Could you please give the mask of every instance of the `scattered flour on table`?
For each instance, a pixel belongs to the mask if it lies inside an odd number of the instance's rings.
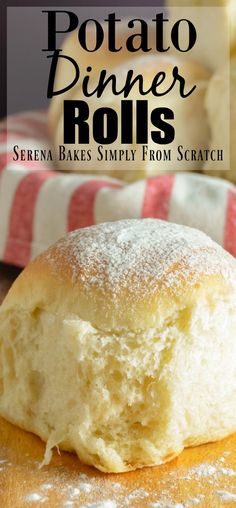
[[[5,459],[1,459],[0,461],[0,465],[8,463],[9,462]]]
[[[44,490],[48,491],[52,489],[53,489],[54,485],[53,487],[53,484],[43,484],[41,487],[42,490]]]
[[[106,500],[102,501],[99,501],[91,503],[84,505],[81,506],[81,508],[117,508],[117,505],[115,501],[113,500]]]
[[[221,500],[226,501],[236,501],[236,494],[231,493],[227,491],[216,491],[217,496],[220,497]]]
[[[81,494],[81,493],[85,493],[89,494],[92,490],[92,486],[91,483],[79,483],[78,486],[74,487],[73,486],[69,489],[69,493],[71,497],[75,497]]]
[[[142,487],[142,477],[137,476],[137,481],[134,480],[133,489],[124,482],[115,481],[110,476],[105,478],[96,474],[92,476],[84,473],[68,472],[61,466],[45,472],[45,481],[40,484],[36,492],[27,491],[28,480],[23,481],[25,506],[40,506],[51,507],[50,496],[56,494],[61,500],[61,508],[134,508],[141,505],[146,508],[194,508],[208,502],[208,497],[204,496],[202,489],[203,481],[211,485],[211,498],[223,504],[236,501],[236,492],[230,487],[236,476],[236,470],[226,466],[226,458],[231,452],[225,452],[214,462],[207,462],[199,464],[189,469],[179,466],[149,479],[146,477],[145,481],[146,489]],[[0,450],[0,475],[12,464],[7,458],[7,450]],[[177,494],[179,481],[186,483],[186,495],[183,489],[181,496]],[[26,464],[31,465],[33,469],[38,467],[38,462],[27,458]],[[191,495],[187,494],[189,487],[189,482],[192,482]]]
[[[193,505],[199,504],[204,498],[204,495],[201,494],[196,497],[193,497],[188,500],[188,502],[190,506]]]
[[[161,501],[159,502],[154,502],[149,504],[150,508],[185,508],[185,505],[181,503],[166,503]]]
[[[149,506],[151,508],[187,508],[200,503],[204,498],[204,495],[201,494],[197,497],[195,497],[189,498],[187,502],[185,503],[174,503],[166,501],[162,501],[154,502],[150,503]]]
[[[188,480],[196,479],[200,478],[221,475],[230,476],[228,477],[236,476],[236,471],[232,469],[223,467],[222,466],[207,464],[209,463],[205,463],[197,466],[189,470],[187,474],[181,479]]]
[[[111,486],[113,490],[118,492],[119,491],[122,489],[122,485],[119,483],[115,482],[111,484]]]
[[[32,503],[43,503],[48,500],[48,498],[37,493],[31,493],[26,496],[25,496],[24,500],[27,502]]]
[[[138,489],[137,489],[128,494],[126,498],[127,500],[142,499],[146,497],[148,497],[149,494],[142,488]]]

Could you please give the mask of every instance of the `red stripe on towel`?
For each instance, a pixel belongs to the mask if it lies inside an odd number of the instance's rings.
[[[228,193],[228,197],[226,214],[225,225],[224,248],[228,251],[233,255],[236,256],[236,191],[234,190],[229,190]]]
[[[169,207],[172,191],[175,175],[167,175],[163,176],[160,176],[148,178],[145,191],[143,207],[142,212],[142,217],[151,217],[166,220],[168,219],[169,211]]]
[[[30,170],[34,170],[43,171],[45,170],[50,172],[49,169],[49,163],[45,162],[45,163],[35,160],[27,160],[21,161],[20,159],[16,161],[13,160],[13,152],[11,151],[9,152],[5,152],[1,154],[0,155],[0,172],[5,169],[8,164],[11,164],[11,169],[16,168],[19,166],[30,171]],[[54,173],[54,168],[50,171]]]
[[[98,191],[103,188],[112,188],[121,187],[122,185],[103,180],[102,181],[96,180],[90,180],[81,185],[76,189],[72,195],[69,206],[67,224],[68,222],[68,230],[71,231],[80,228],[86,227],[95,224],[94,209],[94,205],[96,197]]]
[[[12,163],[12,154],[11,152],[7,153],[5,152],[0,154],[0,172],[5,169],[6,165],[10,163]]]
[[[47,171],[35,171],[24,176],[20,182],[16,190],[10,212],[8,234],[4,255],[4,261],[22,266],[26,265],[29,261],[31,256],[31,246],[33,238],[33,231],[35,208],[38,194],[44,182],[50,177],[55,176],[54,173]]]

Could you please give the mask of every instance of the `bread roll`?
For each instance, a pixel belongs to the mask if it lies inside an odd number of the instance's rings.
[[[96,53],[85,51],[78,41],[78,34],[76,31],[66,38],[62,48],[62,54],[70,57],[78,63],[80,69],[81,75],[84,75],[88,66],[92,66],[94,74],[98,76],[102,68],[109,70],[121,64],[130,58],[131,54],[126,48],[124,42],[130,33],[127,23],[125,20],[116,26],[116,47],[123,47],[122,51],[114,52],[109,52],[107,43],[108,39],[108,24],[103,22],[104,41],[100,49]],[[63,112],[63,102],[66,98],[68,101],[73,93],[74,87],[61,95],[56,95],[51,102],[49,112],[49,127],[53,137],[55,128]],[[64,59],[59,59],[55,81],[55,90],[62,89],[74,80],[74,70],[72,65]],[[155,47],[155,34],[154,25],[149,27],[149,39],[151,47]],[[93,28],[87,26],[87,39],[94,42]],[[138,52],[133,54],[135,59],[141,53]],[[77,88],[80,89],[80,81]]]
[[[206,107],[211,133],[210,149],[222,147],[225,151],[225,159],[222,165],[217,168],[217,164],[209,161],[204,164],[204,173],[221,177],[236,183],[236,147],[235,143],[236,135],[236,56],[234,56],[230,63],[230,79],[229,76],[229,69],[225,66],[217,73],[212,78],[209,84],[206,97]]]
[[[169,13],[170,25],[181,18],[192,20],[197,30],[197,40],[194,48],[189,53],[185,53],[186,58],[190,57],[195,59],[213,71],[217,70],[224,65],[230,54],[234,54],[236,47],[236,4],[235,0],[166,0],[169,7]],[[169,39],[169,31],[167,25],[166,36]]]
[[[45,463],[49,462],[52,448],[57,445],[62,449],[76,452],[81,461],[106,472],[121,472],[162,463],[176,456],[186,447],[220,439],[236,430],[235,392],[236,388],[236,313],[236,264],[233,258],[204,234],[194,229],[153,219],[142,219],[106,223],[72,232],[30,263],[14,283],[0,309],[0,415],[47,441]]]
[[[66,149],[90,149],[92,153],[92,160],[80,162],[76,160],[58,161],[60,168],[98,174],[105,174],[128,181],[132,181],[165,171],[178,170],[202,169],[202,161],[177,162],[177,145],[183,145],[185,149],[204,149],[208,147],[209,133],[204,106],[205,93],[210,74],[206,68],[197,63],[172,56],[154,53],[129,59],[124,58],[118,66],[112,67],[113,58],[105,52],[103,61],[103,54],[99,60],[99,67],[109,69],[117,76],[120,90],[124,85],[127,73],[130,69],[134,70],[135,75],[142,74],[145,85],[145,89],[149,88],[155,75],[162,70],[166,73],[166,78],[157,91],[163,92],[169,88],[173,81],[172,71],[176,65],[181,75],[186,79],[186,85],[185,92],[190,90],[195,84],[197,88],[188,98],[182,99],[179,94],[179,83],[174,87],[172,91],[162,97],[156,97],[151,93],[144,96],[139,95],[137,86],[133,88],[127,99],[133,99],[134,112],[133,117],[133,129],[134,139],[133,144],[121,144],[119,127],[119,137],[114,143],[104,146],[105,149],[127,150],[136,149],[137,153],[134,161],[118,160],[103,160],[97,163],[97,149],[98,145],[93,138],[93,127],[92,120],[94,112],[100,107],[108,106],[116,111],[120,120],[120,107],[122,96],[114,96],[109,86],[102,97],[98,99],[94,96],[86,99],[90,112],[89,122],[91,136],[89,145],[78,144],[66,145]],[[142,146],[136,144],[136,99],[148,99],[149,118],[148,123],[149,132],[148,141],[148,150],[172,150],[170,160],[151,160],[149,156],[142,161]],[[175,129],[175,138],[172,143],[165,145],[156,144],[151,138],[151,130],[158,130],[151,123],[151,111],[157,107],[167,107],[173,110],[175,118],[171,122]],[[55,103],[53,98],[50,115],[51,119],[51,128],[57,153],[58,146],[64,143],[64,125],[63,100],[65,99],[64,94],[57,97]],[[80,83],[70,91],[69,99],[75,100],[83,99]],[[63,68],[59,67],[57,79],[60,86],[64,78]],[[93,75],[98,79],[98,69],[96,64]],[[72,51],[73,57],[77,56]],[[80,62],[80,55],[77,60]]]

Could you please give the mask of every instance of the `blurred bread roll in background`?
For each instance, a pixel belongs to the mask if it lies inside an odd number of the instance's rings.
[[[168,12],[168,17],[172,23],[181,18],[192,20],[197,30],[197,40],[195,46],[189,54],[185,53],[186,58],[194,58],[214,71],[222,67],[229,56],[230,52],[232,55],[236,48],[236,0],[167,0]],[[165,35],[169,37],[168,28]],[[204,9],[199,8],[204,6]]]
[[[204,168],[204,173],[228,179],[236,183],[236,147],[235,143],[236,137],[236,56],[230,60],[230,68],[224,67],[217,73],[213,75],[208,88],[206,98],[206,106],[211,134],[210,148],[221,147],[225,150],[226,155],[223,170],[217,170],[216,163],[206,162]],[[229,155],[227,158],[227,151]],[[230,72],[230,81],[229,79]]]
[[[108,47],[108,25],[103,22],[104,41],[98,52],[88,52],[79,44],[78,37],[78,33],[74,32],[64,40],[61,54],[68,56],[77,62],[79,66],[81,75],[84,75],[88,66],[92,66],[93,70],[93,74],[98,76],[103,68],[109,70],[130,58],[130,54],[123,42],[130,34],[130,30],[124,20],[116,28],[116,47],[124,46],[122,51],[114,52],[109,52]],[[74,87],[61,95],[54,96],[50,104],[49,117],[49,128],[53,136],[55,126],[63,113],[63,102],[66,98],[68,101],[73,93]],[[73,66],[63,58],[58,62],[55,84],[55,90],[62,89],[73,81],[75,73]],[[151,47],[155,46],[155,30],[151,25],[148,34]],[[92,28],[88,26],[87,30],[88,36],[88,40],[91,40],[91,46],[94,42],[94,32]],[[134,58],[141,53],[138,52],[133,54]],[[80,80],[76,86],[80,89]]]
[[[155,97],[151,92],[141,97],[136,84],[127,98],[133,100],[133,130],[134,136],[132,144],[121,144],[119,131],[117,140],[103,148],[122,150],[133,149],[139,151],[135,161],[109,161],[96,162],[97,149],[98,145],[90,134],[90,146],[80,144],[66,145],[66,149],[91,149],[94,155],[91,161],[58,161],[60,169],[67,170],[85,171],[92,173],[109,175],[128,181],[132,181],[162,172],[179,169],[183,170],[202,169],[202,162],[176,162],[178,144],[183,145],[187,149],[204,149],[208,147],[209,133],[204,105],[206,89],[211,73],[201,64],[169,53],[164,55],[156,52],[140,55],[140,51],[134,57],[126,50],[119,53],[108,52],[106,48],[99,50],[99,55],[88,53],[80,49],[74,34],[65,41],[63,53],[75,59],[80,67],[82,76],[88,66],[92,67],[91,75],[96,85],[101,69],[106,69],[109,76],[111,73],[116,75],[119,89],[123,87],[126,79],[127,73],[131,68],[134,72],[134,77],[140,73],[143,77],[146,90],[150,87],[153,79],[157,73],[163,71],[167,74],[162,84],[158,87],[158,91],[167,90],[173,81],[173,67],[178,66],[179,74],[186,79],[186,92],[196,85],[196,90],[187,98],[181,98],[179,92],[179,83],[177,82],[171,92],[161,97]],[[172,149],[172,160],[150,160],[148,155],[146,160],[142,160],[141,145],[136,145],[136,100],[148,99],[148,148],[155,151]],[[51,107],[49,113],[50,128],[55,148],[64,143],[64,124],[63,102],[65,99],[84,100],[80,80],[71,90],[52,99]],[[174,120],[169,121],[175,129],[175,140],[166,146],[152,142],[150,131],[158,129],[151,124],[151,111],[158,107],[167,107],[174,111]],[[91,134],[93,130],[92,121],[93,115],[97,108],[108,106],[116,111],[120,122],[120,107],[122,95],[114,96],[109,85],[100,99],[95,96],[85,99],[89,106],[90,114],[88,122]],[[62,60],[58,68],[56,79],[56,88],[63,88],[70,79],[66,70],[67,62]],[[118,34],[121,39],[127,36],[127,30]]]

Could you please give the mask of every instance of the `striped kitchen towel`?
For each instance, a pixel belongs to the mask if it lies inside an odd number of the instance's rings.
[[[42,150],[49,147],[49,138],[47,130],[47,117],[45,112],[32,112],[11,116],[1,124],[0,133],[0,260],[23,267],[34,257],[67,232],[71,230],[107,221],[112,221],[124,218],[154,217],[198,228],[205,232],[236,257],[236,187],[226,181],[194,173],[175,173],[148,178],[128,185],[111,178],[56,171],[50,161],[13,160],[13,147],[17,144],[21,149]]]

